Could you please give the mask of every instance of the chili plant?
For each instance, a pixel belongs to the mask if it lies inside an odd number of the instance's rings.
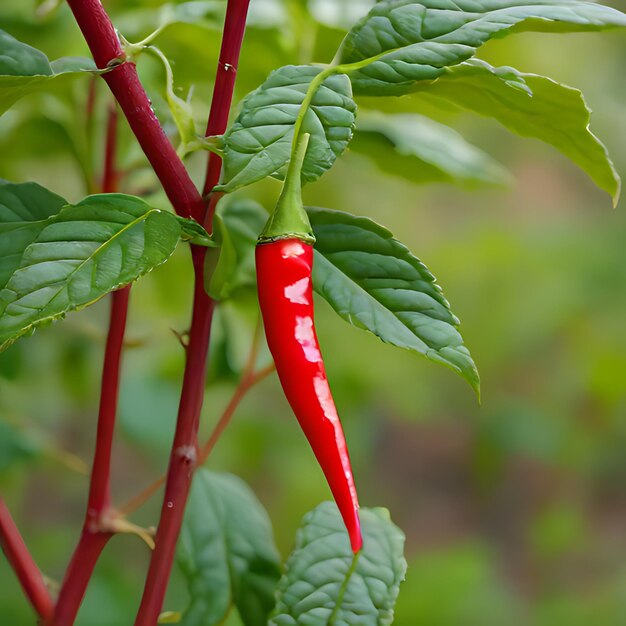
[[[53,589],[33,561],[4,503],[0,500],[0,541],[42,625],[73,625],[95,566],[108,541],[119,532],[140,536],[152,552],[135,625],[152,626],[158,622],[208,626],[223,622],[234,604],[243,624],[390,624],[405,569],[403,535],[383,508],[359,508],[346,442],[323,362],[314,324],[313,289],[349,324],[457,372],[479,394],[478,371],[458,329],[459,323],[429,269],[384,227],[346,207],[305,207],[301,187],[319,180],[350,147],[386,168],[389,153],[404,154],[419,166],[407,176],[423,180],[500,182],[502,170],[452,131],[422,114],[384,115],[376,102],[413,94],[434,106],[455,106],[495,119],[514,132],[546,141],[572,160],[617,202],[620,181],[602,143],[589,131],[589,111],[579,91],[544,77],[490,64],[478,56],[488,41],[526,31],[561,33],[626,27],[626,14],[583,0],[489,0],[381,0],[340,36],[340,44],[333,59],[313,58],[305,26],[315,3],[229,0],[225,3],[189,2],[146,11],[116,7],[116,29],[100,0],[68,0],[68,8],[48,1],[39,10],[57,12],[54,19],[65,28],[75,19],[94,60],[67,56],[54,60],[9,32],[0,31],[0,114],[25,97],[35,104],[35,117],[62,103],[73,122],[72,144],[84,184],[85,199],[71,202],[33,181],[0,183],[0,349],[110,294],[110,318],[104,358],[96,441],[83,529],[62,581]],[[178,245],[189,247],[194,284],[189,331],[177,335],[186,353],[180,404],[166,473],[125,504],[113,502],[110,477],[122,354],[132,284],[168,260]],[[338,504],[322,503],[305,517],[290,558],[281,565],[265,511],[250,489],[236,477],[201,469],[247,391],[275,371]],[[240,293],[254,293],[273,362],[262,366],[260,320],[236,391],[206,444],[198,437],[214,313],[228,317],[228,302]],[[248,17],[252,25],[277,23],[293,37],[291,65],[238,68]],[[159,42],[178,23],[214,39],[222,31],[217,69],[173,67]],[[163,604],[176,553],[191,596],[186,610],[174,611]],[[157,530],[142,528],[131,520],[135,511],[164,486]],[[146,179],[144,159],[130,148],[123,163],[117,147],[122,115],[153,171]],[[271,73],[231,111],[237,75],[249,82]],[[253,183],[272,178],[273,204],[255,202]],[[176,86],[179,71],[190,73],[199,93],[183,98]],[[208,153],[202,184],[197,186],[189,171]],[[198,133],[199,109],[209,109],[205,133]],[[104,109],[106,113],[104,140],[94,140]],[[470,166],[459,165],[458,152],[465,151]],[[157,181],[174,211],[159,196]]]

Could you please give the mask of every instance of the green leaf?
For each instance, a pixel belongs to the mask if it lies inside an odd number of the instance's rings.
[[[261,205],[252,200],[236,198],[229,203],[221,204],[215,217],[214,226],[215,239],[220,243],[220,249],[207,251],[205,276],[207,293],[217,300],[227,300],[236,289],[254,287],[256,283],[254,252],[257,239],[267,220],[267,214]]]
[[[27,222],[43,220],[56,214],[67,203],[65,199],[34,182],[16,183],[0,179],[0,224]]]
[[[313,277],[314,289],[325,298],[341,317],[356,327],[370,331],[386,343],[413,351],[454,370],[467,380],[478,395],[479,391],[479,376],[475,365],[456,327],[459,323],[431,273],[418,259],[385,228],[365,217],[358,217],[342,212],[316,208],[307,208],[316,238]]]
[[[439,102],[443,99],[458,106],[495,119],[513,132],[523,136],[537,138],[553,146],[584,170],[600,188],[606,191],[617,201],[620,189],[620,180],[606,148],[592,132],[589,127],[591,113],[580,91],[539,75],[522,73],[512,68],[494,68],[482,61],[476,59],[457,66],[434,82],[417,85],[414,90],[427,99],[434,98]],[[527,92],[518,87],[523,83]]]
[[[176,217],[181,227],[181,239],[195,245],[199,245],[212,248],[217,246],[216,242],[213,240],[204,227],[193,219],[176,216]]]
[[[363,549],[356,556],[352,554],[345,528],[335,505],[327,501],[306,515],[297,534],[295,549],[287,561],[284,574],[279,584],[277,604],[268,626],[331,625],[387,626],[393,622],[394,607],[407,566],[403,554],[405,534],[391,522],[387,509],[360,509],[363,537]]]
[[[374,95],[398,95],[410,91],[416,81],[431,80],[444,73],[446,68],[473,57],[478,48],[494,37],[502,37],[512,32],[529,31],[556,32],[593,31],[626,25],[626,15],[614,9],[590,2],[571,0],[426,0],[419,2],[407,0],[384,0],[377,3],[365,17],[356,24],[346,37],[341,50],[340,63],[357,63],[370,59],[374,61],[350,74],[355,93]]]
[[[30,182],[18,184],[5,181],[0,179],[0,290],[4,288],[15,270],[19,267],[24,249],[36,238],[43,227],[47,219],[58,212],[67,203],[65,199],[49,191],[36,183]]]
[[[87,59],[71,57],[59,59],[50,63],[46,55],[38,50],[19,41],[4,31],[0,29],[0,116],[19,99],[44,87],[52,81],[58,82],[60,77],[68,77],[72,78],[89,73],[98,72],[93,62]]]
[[[227,193],[271,175],[283,180],[290,156],[295,122],[311,81],[323,70],[319,66],[285,66],[273,72],[263,84],[244,99],[241,111],[224,137],[224,178],[220,189]],[[343,73],[328,77],[316,92],[303,120],[302,133],[310,133],[309,145],[302,169],[302,181],[314,181],[331,167],[336,159],[345,149],[352,136],[355,120],[356,105],[352,99],[350,80]]]
[[[53,74],[53,76],[57,76],[61,74],[71,73],[96,74],[104,73],[103,71],[97,69],[92,59],[81,57],[69,56],[57,59],[50,62]]]
[[[0,56],[0,75],[11,76],[46,75],[51,75],[52,71],[47,56],[35,48],[19,41],[4,31],[0,31],[0,50],[2,54]]]
[[[26,215],[23,222],[9,222],[8,227],[31,229],[35,223],[39,230],[23,249],[18,267],[13,271],[0,292],[0,349],[4,349],[19,337],[29,333],[38,325],[58,319],[68,312],[80,309],[94,302],[107,293],[140,277],[168,259],[181,236],[181,224],[173,214],[154,209],[138,198],[121,194],[102,194],[88,197],[76,205],[67,205],[43,222],[31,222]],[[0,231],[3,242],[11,236],[9,232]],[[0,246],[2,259],[6,248]]]
[[[228,614],[232,605],[236,606],[244,626],[265,626],[268,614],[274,605],[274,592],[280,575],[279,556],[274,544],[271,523],[263,507],[249,487],[238,477],[228,474],[220,474],[201,469],[195,474],[178,546],[178,562],[187,581],[191,600],[180,622],[181,626],[211,626],[222,623]]]
[[[486,184],[503,185],[509,183],[511,178],[507,171],[487,154],[465,141],[461,135],[449,127],[417,114],[386,115],[360,112],[357,130],[351,144],[351,151],[363,154],[374,161],[381,170],[392,175],[399,176],[413,182],[452,182],[462,184]]]

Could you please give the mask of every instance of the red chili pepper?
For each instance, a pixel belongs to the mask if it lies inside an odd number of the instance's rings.
[[[256,262],[259,300],[267,339],[285,395],[305,434],[325,475],[349,533],[353,551],[357,553],[362,544],[358,511],[358,502],[345,438],[329,386],[315,330],[311,276],[313,257],[313,247],[297,238],[287,238],[268,243],[260,243],[256,249]]]
[[[256,248],[256,265],[259,301],[267,339],[285,395],[295,414],[325,475],[348,531],[353,552],[359,551],[362,543],[358,511],[359,507],[345,438],[330,389],[315,329],[311,271],[313,263],[313,244],[315,240],[306,212],[302,204],[300,173],[308,142],[308,136],[304,134],[291,161],[279,201],[262,234]]]

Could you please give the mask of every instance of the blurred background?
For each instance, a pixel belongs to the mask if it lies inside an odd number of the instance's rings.
[[[512,135],[493,121],[466,112],[432,109],[427,111],[502,164],[511,173],[487,184],[469,180],[420,184],[420,167],[404,167],[400,176],[381,172],[365,151],[349,151],[321,181],[305,189],[306,202],[369,216],[391,229],[433,271],[462,323],[461,330],[482,375],[483,402],[479,408],[468,386],[450,371],[389,346],[341,321],[321,299],[316,312],[330,380],[347,434],[363,505],[387,507],[407,536],[408,576],[400,592],[395,624],[403,626],[609,626],[626,625],[626,215],[583,174],[550,146]],[[41,568],[58,583],[83,522],[109,302],[105,300],[16,344],[0,356],[0,488]],[[183,353],[171,329],[187,328],[191,291],[189,254],[182,245],[173,259],[133,288],[114,466],[114,494],[119,502],[134,494],[165,470],[179,392]],[[271,516],[281,554],[289,554],[301,516],[330,494],[273,375],[251,391],[206,465],[211,469],[236,473],[252,486]],[[89,77],[25,99],[0,119],[0,177],[19,182],[33,179],[72,201],[82,198],[101,161],[103,122],[109,95],[99,83],[93,132],[88,131],[84,114]],[[487,45],[479,55],[491,63],[543,74],[583,90],[593,111],[592,128],[609,148],[619,173],[626,174],[626,37],[624,32],[567,35],[523,34]],[[244,43],[237,86],[238,99],[257,86],[272,69],[291,62],[330,62],[346,28],[372,4],[365,0],[252,0],[251,24]],[[131,623],[142,588],[149,552],[137,537],[119,536],[111,542],[98,566],[77,623],[81,626],[123,626]],[[176,23],[165,29],[156,43],[172,61],[176,84],[185,98],[190,88],[199,131],[204,128],[219,45],[219,26],[224,2],[205,2],[200,24]],[[202,428],[208,434],[233,392],[247,354],[256,315],[254,293],[246,290],[218,310]],[[66,6],[49,1],[2,0],[0,28],[54,57],[89,54]],[[124,123],[120,127],[121,190],[148,196],[159,206],[168,206]],[[160,1],[106,1],[119,31],[134,42],[158,26]],[[0,622],[13,626],[31,625],[35,619],[3,557],[0,561]],[[164,102],[162,67],[143,56],[138,63],[160,119],[173,131]],[[420,110],[415,96],[366,103],[387,112]],[[269,180],[241,192],[272,206],[279,184]],[[187,598],[182,579],[175,571],[165,607],[183,609]],[[158,496],[132,517],[138,524],[155,524],[160,503]],[[195,154],[188,161],[199,181],[206,156]],[[625,2],[608,3],[624,11]]]

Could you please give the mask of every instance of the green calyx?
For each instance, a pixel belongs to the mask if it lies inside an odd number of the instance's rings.
[[[265,243],[288,238],[296,238],[310,244],[315,243],[315,237],[307,214],[303,206],[301,190],[301,171],[310,135],[306,132],[299,140],[290,162],[283,187],[275,209],[265,226],[258,239],[258,243]]]

